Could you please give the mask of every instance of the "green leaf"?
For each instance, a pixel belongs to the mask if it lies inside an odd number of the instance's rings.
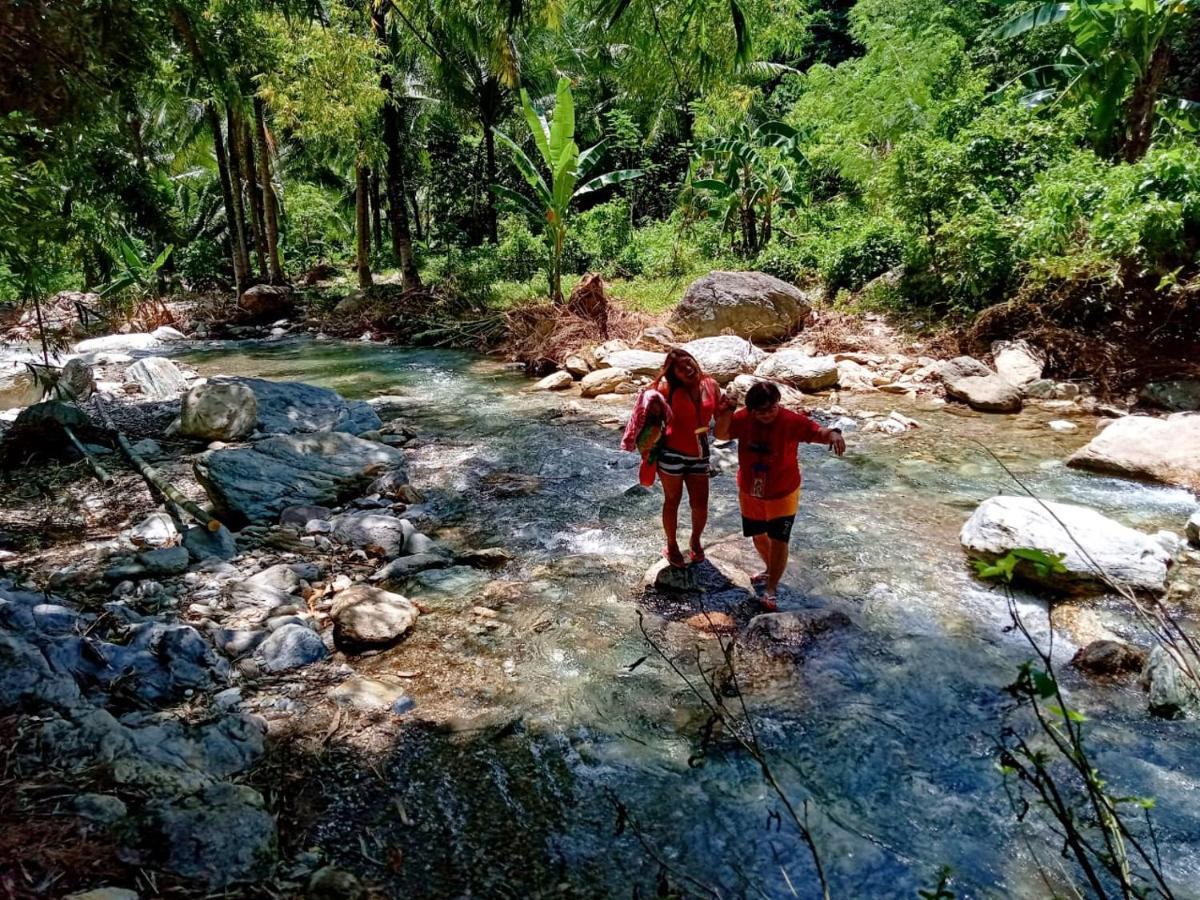
[[[998,26],[993,33],[997,38],[1009,38],[1018,36],[1034,29],[1059,22],[1066,18],[1072,10],[1073,4],[1069,3],[1048,3],[1036,7]]]
[[[528,213],[537,220],[544,219],[545,210],[537,207],[533,200],[503,185],[493,183],[490,187],[495,195],[507,201],[515,207]]]
[[[693,181],[692,185],[695,189],[708,191],[722,198],[730,195],[734,191],[728,184],[723,181],[715,179],[700,179]]]
[[[568,144],[573,144],[575,125],[574,108],[569,79],[564,77],[559,80],[556,93],[556,104],[550,129],[549,144],[549,165],[553,172],[562,166],[562,154],[567,151]]]
[[[601,140],[596,144],[580,153],[576,170],[579,177],[585,177],[590,168],[598,161],[599,155],[607,140]]]
[[[743,10],[737,0],[730,0],[730,11],[735,33],[735,58],[738,64],[745,65],[750,61],[752,46],[751,36]]]
[[[619,170],[607,173],[589,180],[576,191],[574,196],[579,197],[608,186],[639,178],[644,174],[643,170]]]
[[[1031,677],[1033,685],[1040,698],[1046,699],[1055,695],[1057,690],[1057,685],[1055,679],[1050,675],[1045,672],[1038,670],[1031,671]]]
[[[547,127],[545,121],[536,111],[533,107],[526,90],[522,89],[520,93],[523,111],[538,150],[548,168],[553,169],[553,161],[550,155]]]
[[[525,152],[510,138],[502,132],[494,130],[495,136],[511,150],[514,162],[526,180],[538,195],[538,199],[548,207],[553,205],[550,189],[543,178]]]
[[[169,257],[173,250],[173,245],[167,245],[151,265],[149,271],[153,273],[157,272],[163,265]]]
[[[576,182],[576,167],[578,159],[578,149],[573,140],[560,149],[558,166],[553,175],[553,190],[554,206],[561,216],[565,214],[573,195]]]

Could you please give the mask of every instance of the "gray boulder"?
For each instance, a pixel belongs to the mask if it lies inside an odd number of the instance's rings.
[[[984,500],[961,529],[960,540],[970,557],[992,561],[1015,549],[1028,548],[1051,554],[1063,554],[1066,573],[1044,577],[1037,574],[1033,566],[1022,561],[1014,571],[1024,579],[1042,583],[1054,588],[1082,592],[1101,592],[1106,590],[1105,577],[1117,585],[1157,594],[1164,593],[1169,556],[1152,537],[1118,523],[1089,508],[1067,504],[1047,502],[1045,507],[1034,498],[997,496]]]
[[[800,329],[812,308],[812,302],[800,289],[779,279],[761,272],[736,272],[714,271],[694,281],[673,311],[667,324],[677,332],[682,331],[697,337],[707,337],[729,333],[752,340],[775,341],[784,339]]]
[[[839,374],[838,364],[832,356],[811,356],[798,349],[784,348],[769,355],[759,364],[754,373],[758,377],[782,382],[803,391],[817,391],[837,386]]]
[[[1127,416],[1116,419],[1087,444],[1067,460],[1068,466],[1094,471],[1179,485],[1200,491],[1200,414],[1177,413],[1165,418],[1142,416]]]
[[[187,389],[187,380],[176,364],[169,359],[151,356],[141,359],[132,364],[125,372],[125,380],[139,385],[145,397],[152,400],[172,399]]]
[[[983,363],[969,356],[961,356],[940,363],[938,367],[939,374],[944,381],[974,376],[982,377],[996,374]]]
[[[732,335],[699,338],[681,346],[695,357],[705,374],[712,377],[720,384],[726,384],[741,374],[753,373],[768,355],[748,341]]]
[[[398,639],[410,630],[419,616],[418,608],[404,596],[359,583],[335,595],[330,613],[334,626],[335,639],[353,644],[375,645],[388,644]]]
[[[332,539],[341,544],[357,548],[373,550],[376,554],[390,559],[405,552],[407,543],[415,533],[415,528],[410,521],[381,513],[364,512],[338,515],[330,520],[333,526]]]
[[[193,561],[199,562],[211,559],[229,560],[234,558],[238,552],[236,540],[231,532],[223,525],[215,532],[211,532],[206,528],[198,525],[189,527],[184,533],[181,543]]]
[[[1170,412],[1193,411],[1200,411],[1200,379],[1176,379],[1165,381],[1148,383],[1142,389],[1139,396],[1144,403]]]
[[[212,384],[236,384],[249,388],[257,401],[258,429],[267,434],[290,434],[314,432],[343,432],[356,435],[368,431],[380,429],[382,422],[375,410],[364,401],[347,401],[334,391],[300,382],[276,382],[263,379],[238,377],[212,379]]]
[[[181,435],[207,441],[235,441],[246,437],[254,430],[258,421],[258,405],[255,393],[243,384],[211,382],[194,386],[182,398],[179,431]]]
[[[446,557],[431,553],[418,553],[412,555],[402,556],[389,562],[370,576],[371,581],[384,583],[393,582],[401,582],[409,577],[427,569],[444,568],[448,567],[455,562]]]
[[[210,451],[197,459],[194,472],[220,514],[255,523],[268,524],[276,522],[284,509],[298,505],[333,506],[350,497],[386,470],[404,470],[405,458],[402,452],[383,444],[367,441],[339,432],[320,432],[308,434],[278,435],[259,441],[252,447]]]
[[[974,409],[985,412],[1012,413],[1019,412],[1023,405],[1020,391],[999,375],[991,373],[986,375],[971,375],[954,378],[947,378],[943,375],[944,386],[948,396],[966,403]]]
[[[569,372],[561,370],[551,373],[540,380],[529,389],[533,391],[556,391],[568,389],[574,385],[574,379]]]
[[[1148,692],[1148,708],[1153,715],[1170,719],[1183,718],[1200,710],[1200,688],[1180,668],[1162,646],[1155,646],[1150,653],[1142,673],[1143,684]]]
[[[40,649],[21,636],[0,630],[0,711],[9,712],[27,705],[37,706],[43,704],[63,708],[75,705],[80,697],[78,686],[70,674],[53,670]]]
[[[249,577],[246,581],[254,585],[265,586],[287,593],[296,593],[301,587],[300,578],[291,566],[281,563],[269,567]]]
[[[1042,378],[1045,363],[1041,355],[1034,351],[1025,340],[997,341],[992,344],[991,350],[996,371],[1007,382],[1018,387],[1034,382]]]
[[[65,399],[73,399],[79,402],[87,401],[95,391],[96,387],[93,371],[91,367],[80,358],[72,358],[63,366],[56,383],[56,390],[59,396]]]
[[[614,367],[623,369],[634,375],[656,376],[661,370],[666,361],[666,353],[634,349],[628,349],[607,354],[604,360],[604,364],[609,367]]]
[[[221,782],[209,786],[187,798],[153,804],[148,811],[153,826],[145,832],[151,836],[152,848],[165,868],[182,876],[199,880],[212,888],[222,888],[239,881],[262,879],[277,856],[277,840],[275,819],[267,809],[260,794],[248,786]]]
[[[294,296],[289,288],[284,286],[259,284],[250,287],[239,296],[238,305],[248,319],[262,321],[282,318],[290,315],[294,308]]]
[[[266,672],[273,674],[305,667],[325,659],[328,652],[320,636],[309,628],[299,624],[291,623],[278,628],[257,646],[254,652],[255,658]]]
[[[582,397],[595,397],[603,394],[614,393],[632,383],[630,372],[618,367],[606,367],[589,373],[583,377],[580,383]]]

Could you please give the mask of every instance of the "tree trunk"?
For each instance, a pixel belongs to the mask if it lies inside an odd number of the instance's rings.
[[[249,194],[251,211],[251,230],[258,270],[262,281],[268,281],[268,272],[266,260],[267,251],[263,207],[263,197],[258,181],[256,157],[250,128],[244,117],[239,114],[236,118],[239,127],[238,138],[242,146],[243,177]]]
[[[370,263],[369,181],[368,166],[358,163],[356,170],[356,255],[358,282],[360,289],[368,288],[373,284]]]
[[[270,278],[273,283],[281,284],[284,280],[278,245],[278,220],[277,201],[272,180],[269,151],[266,134],[264,104],[257,95],[253,100],[256,126],[257,161],[260,183],[264,201],[264,216],[268,263],[270,272]]]
[[[411,210],[415,236],[418,241],[425,241],[425,228],[421,218],[420,209],[418,202],[416,193],[411,190],[408,193],[408,200]]]
[[[251,269],[246,237],[245,212],[242,192],[245,168],[243,164],[238,124],[233,106],[227,103],[226,108],[227,139],[233,204],[236,222],[235,227],[231,227],[236,252],[240,255],[242,269],[249,275]]]
[[[1135,84],[1127,106],[1127,129],[1121,150],[1122,156],[1126,162],[1136,162],[1144,157],[1150,146],[1153,134],[1159,90],[1169,67],[1170,49],[1166,41],[1162,39],[1155,49],[1147,69]]]
[[[376,253],[382,253],[383,247],[382,219],[381,210],[381,181],[377,167],[370,170],[370,194],[372,229]]]
[[[233,266],[235,282],[239,295],[247,286],[247,274],[242,265],[242,256],[238,251],[234,238],[236,217],[230,175],[221,128],[220,118],[213,103],[208,103],[205,108],[213,138],[215,155],[217,161],[227,221],[231,257]]]
[[[383,135],[386,152],[385,181],[393,254],[401,269],[402,289],[407,290],[420,288],[421,284],[415,263],[405,199],[406,193],[403,169],[403,154],[400,137],[400,112],[394,96],[393,83],[390,72],[383,68],[380,74],[380,85],[385,97],[383,109]],[[387,57],[391,56],[386,26],[381,5],[375,4],[372,8],[372,26],[376,36]]]
[[[483,128],[485,137],[486,159],[486,173],[487,183],[484,190],[485,202],[485,222],[489,243],[498,244],[498,233],[496,199],[491,186],[496,184],[498,179],[494,133],[491,126],[484,121]]]

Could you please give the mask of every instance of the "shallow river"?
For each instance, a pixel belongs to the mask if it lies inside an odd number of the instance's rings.
[[[414,398],[404,414],[422,436],[410,472],[433,516],[479,545],[505,545],[519,558],[495,578],[512,583],[501,610],[509,628],[493,632],[442,629],[438,639],[478,674],[479,691],[457,689],[466,718],[476,709],[503,710],[495,728],[408,735],[393,757],[374,762],[391,788],[336,795],[313,832],[333,852],[355,846],[357,821],[380,846],[400,846],[405,862],[382,867],[394,889],[415,896],[651,896],[658,887],[659,859],[668,863],[672,886],[702,896],[699,882],[726,896],[819,897],[808,855],[793,828],[768,817],[780,805],[745,752],[719,741],[696,761],[705,713],[677,675],[648,647],[638,628],[637,586],[662,547],[658,496],[625,493],[636,481],[636,458],[618,449],[619,431],[595,422],[604,406],[586,400],[588,415],[561,417],[565,397],[519,393],[529,383],[496,363],[453,352],[337,343],[221,346],[185,358],[204,373],[249,374],[321,384],[356,399],[385,394]],[[843,399],[850,409],[902,410],[923,426],[900,436],[850,433],[844,459],[814,446],[802,448],[806,488],[780,608],[834,608],[849,614],[854,626],[819,639],[796,669],[744,684],[744,695],[774,772],[793,801],[806,806],[834,897],[912,897],[948,864],[959,897],[1050,897],[1030,854],[1057,870],[1057,845],[1038,825],[1019,827],[996,767],[995,741],[1005,723],[1029,730],[1002,690],[1030,650],[1009,625],[1004,598],[973,579],[957,540],[958,530],[979,500],[1021,490],[977,442],[986,446],[1043,498],[1089,505],[1140,529],[1180,528],[1195,503],[1189,492],[1078,473],[1059,462],[1094,433],[1094,420],[1080,416],[1078,433],[1059,435],[1045,425],[1054,415],[1036,410],[1017,417],[954,414],[882,396]],[[1138,686],[1094,687],[1063,668],[1072,704],[1088,715],[1095,760],[1119,793],[1156,796],[1155,822],[1165,865],[1182,897],[1200,894],[1200,726],[1150,719]],[[487,599],[489,574],[453,568],[424,575],[407,590],[441,612],[458,614]],[[734,479],[727,473],[714,478],[709,542],[739,541]],[[663,640],[685,663],[690,644],[713,643],[676,624]],[[1019,608],[1044,634],[1045,606],[1023,596]],[[1102,599],[1092,603],[1105,624],[1122,629],[1121,611]],[[409,668],[407,643],[373,667]],[[1064,664],[1075,647],[1060,633],[1055,656]],[[616,802],[625,806],[636,827],[617,828]],[[647,613],[648,628],[661,630],[662,620]]]

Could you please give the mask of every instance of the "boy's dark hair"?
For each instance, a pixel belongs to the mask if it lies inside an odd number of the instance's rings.
[[[767,409],[779,402],[781,398],[780,390],[774,383],[764,381],[755,383],[748,391],[744,400],[746,408],[753,411]]]

